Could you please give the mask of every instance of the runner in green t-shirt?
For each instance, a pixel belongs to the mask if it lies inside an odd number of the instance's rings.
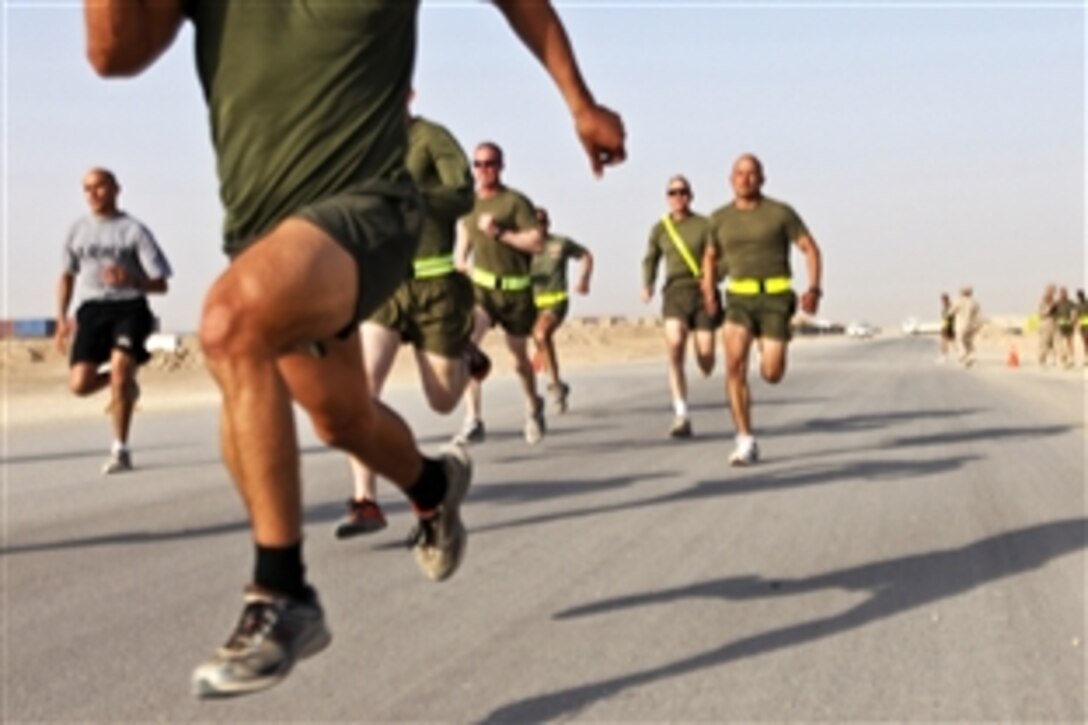
[[[471,277],[475,286],[475,301],[473,343],[479,346],[491,327],[497,325],[504,329],[507,347],[513,356],[514,369],[522,385],[526,401],[525,439],[531,446],[539,443],[545,433],[544,401],[537,393],[535,376],[528,352],[528,341],[536,316],[530,273],[532,256],[543,248],[543,235],[537,225],[534,207],[527,197],[502,183],[501,177],[504,166],[503,151],[496,143],[481,142],[474,151],[473,170],[477,183],[475,205],[461,221],[462,232],[456,256],[458,267],[468,270],[468,257],[472,257]],[[474,379],[469,384],[465,395],[466,416],[462,429],[454,438],[456,443],[482,442],[486,435],[482,415],[482,383]]]
[[[950,297],[947,293],[942,293],[940,297],[941,309],[940,314],[941,324],[939,336],[939,355],[937,361],[942,364],[947,361],[949,352],[956,339],[955,332],[955,317],[952,311],[952,305]]]
[[[714,332],[721,324],[720,308],[711,309],[706,305],[700,286],[705,272],[716,280],[717,265],[707,270],[700,265],[710,241],[707,218],[691,211],[693,195],[690,183],[680,174],[668,180],[666,194],[669,211],[651,228],[647,249],[642,262],[642,301],[647,304],[652,298],[659,265],[664,258],[664,283],[662,288],[664,329],[667,348],[669,381],[674,411],[674,418],[668,434],[675,438],[687,438],[693,436],[688,407],[687,383],[685,370],[687,341],[690,333],[693,339],[698,367],[705,377],[712,373],[715,362],[715,345]]]
[[[444,414],[454,410],[463,393],[470,373],[485,374],[490,362],[471,342],[473,297],[472,283],[455,268],[453,256],[456,220],[473,207],[473,185],[466,154],[446,128],[421,117],[409,117],[406,166],[427,206],[420,239],[413,262],[413,275],[362,324],[363,360],[373,396],[379,397],[402,342],[413,346],[424,392],[431,409]],[[347,503],[348,512],[334,530],[338,539],[379,531],[387,526],[384,513],[377,501],[376,473],[354,457],[351,461],[355,493]]]
[[[581,266],[579,277],[574,289],[579,294],[588,295],[593,267],[593,255],[585,248],[569,238],[551,234],[548,212],[543,207],[537,207],[536,212],[537,223],[545,238],[543,251],[533,257],[531,271],[537,314],[533,337],[536,348],[536,357],[549,379],[548,389],[558,412],[562,414],[567,411],[570,386],[559,378],[559,368],[554,339],[555,333],[564,321],[569,309],[567,270],[568,261],[572,259],[580,260]]]
[[[406,493],[424,531],[415,547],[417,561],[431,579],[450,577],[462,558],[466,535],[458,510],[471,480],[467,455],[452,447],[440,458],[423,458],[406,423],[370,395],[356,326],[393,292],[409,270],[418,239],[419,198],[403,167],[407,138],[404,116],[414,59],[418,2],[330,3],[284,0],[272,3],[230,3],[219,0],[161,0],[141,3],[85,2],[87,57],[102,76],[132,76],[150,66],[174,40],[187,15],[195,26],[196,60],[209,111],[226,219],[224,241],[233,261],[206,295],[200,331],[206,362],[223,393],[221,449],[248,511],[256,550],[255,582],[245,592],[243,614],[226,644],[194,672],[192,686],[198,696],[236,695],[267,688],[284,679],[298,660],[320,652],[331,640],[315,590],[306,583],[302,553],[300,460],[291,401],[307,410],[320,437],[364,461]],[[624,159],[624,133],[620,117],[596,103],[582,79],[565,32],[550,3],[495,0],[512,28],[545,66],[567,103],[594,173]]]
[[[758,460],[759,452],[751,427],[751,396],[747,379],[749,355],[753,340],[759,340],[762,378],[773,384],[780,382],[785,374],[791,320],[798,302],[791,286],[790,249],[794,245],[805,254],[809,286],[800,299],[800,307],[807,314],[815,314],[821,295],[822,258],[819,248],[798,215],[787,205],[762,195],[764,180],[762,164],[754,155],[744,154],[735,163],[730,177],[735,200],[717,210],[710,217],[711,234],[716,243],[709,246],[705,262],[704,294],[713,289],[709,273],[716,263],[719,249],[730,273],[726,289],[726,318],[723,334],[727,368],[726,391],[737,432],[736,447],[730,458],[731,465],[747,465]],[[708,296],[707,305],[714,305],[715,299]]]

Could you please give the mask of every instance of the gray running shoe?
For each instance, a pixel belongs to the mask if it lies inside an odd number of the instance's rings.
[[[455,435],[451,441],[453,445],[460,446],[465,446],[472,443],[478,443],[483,442],[486,438],[486,432],[484,424],[482,420],[474,419],[466,419],[460,432]]]
[[[192,678],[192,694],[201,699],[245,694],[268,688],[285,678],[297,661],[318,653],[330,643],[331,635],[325,625],[323,611],[313,588],[304,602],[251,587],[246,589],[242,614],[235,631],[212,658],[195,669]]]
[[[549,385],[548,389],[551,394],[557,414],[565,414],[568,410],[568,399],[570,391],[570,386],[564,382],[560,382],[557,386],[553,384]]]
[[[471,485],[472,469],[471,460],[463,446],[444,446],[443,453],[447,483],[447,490],[443,501],[432,515],[425,519],[421,518],[418,523],[418,530],[413,547],[417,563],[427,576],[434,581],[443,581],[452,575],[461,563],[467,543],[467,533],[460,516],[460,507]]]
[[[103,466],[101,470],[102,475],[110,475],[130,471],[133,469],[130,450],[122,450],[112,453],[107,461]]]
[[[546,423],[544,415],[545,406],[543,397],[537,396],[535,403],[535,410],[527,417],[524,430],[524,435],[526,442],[530,445],[538,445],[543,438],[546,432]]]
[[[676,416],[669,430],[669,436],[673,438],[691,438],[693,433],[690,421],[686,416]]]

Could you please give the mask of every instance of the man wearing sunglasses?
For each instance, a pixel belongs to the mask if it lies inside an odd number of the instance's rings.
[[[734,201],[716,210],[710,217],[710,230],[715,243],[708,247],[703,267],[708,270],[718,265],[718,254],[722,254],[729,276],[726,286],[726,309],[723,336],[726,359],[726,391],[736,429],[736,447],[730,457],[730,465],[743,466],[755,463],[759,457],[759,448],[752,433],[750,389],[747,380],[749,355],[753,340],[759,340],[761,375],[768,383],[776,384],[784,378],[791,321],[797,307],[797,297],[792,289],[790,257],[791,246],[796,246],[805,256],[809,286],[800,299],[800,307],[807,314],[816,314],[821,296],[822,260],[820,250],[799,216],[790,206],[764,196],[762,190],[765,179],[761,162],[754,155],[744,154],[734,164],[731,175]],[[708,305],[716,305],[716,286],[707,275],[703,280]]]
[[[642,299],[644,303],[652,299],[659,263],[664,258],[663,313],[668,359],[669,381],[675,415],[668,434],[674,438],[689,438],[693,435],[687,403],[686,348],[689,334],[693,337],[698,367],[705,377],[713,371],[715,360],[714,334],[720,323],[720,305],[712,308],[705,303],[701,288],[704,272],[701,263],[710,240],[707,219],[691,210],[692,192],[691,185],[685,177],[678,175],[670,179],[666,188],[668,211],[652,228],[642,267],[643,277]],[[713,268],[708,272],[714,276]]]
[[[535,376],[528,352],[528,340],[537,317],[530,272],[533,255],[543,249],[544,236],[538,225],[533,204],[527,197],[502,183],[503,150],[494,142],[483,142],[474,150],[473,169],[476,180],[476,200],[472,211],[462,221],[462,231],[457,256],[459,266],[468,271],[468,256],[472,256],[471,278],[475,286],[475,301],[473,342],[478,346],[491,327],[497,325],[502,327],[526,401],[525,441],[532,445],[537,445],[545,434],[544,401],[537,393]],[[487,437],[482,415],[482,386],[480,381],[472,380],[466,392],[466,416],[462,429],[454,439],[459,443],[481,442]]]
[[[303,561],[300,459],[291,403],[305,408],[322,440],[355,456],[404,491],[423,530],[415,546],[416,561],[430,579],[445,580],[459,567],[468,538],[459,513],[472,475],[466,453],[452,446],[440,457],[423,457],[405,421],[372,396],[363,367],[357,325],[391,295],[412,268],[421,218],[419,196],[404,167],[408,133],[404,119],[414,62],[418,1],[319,3],[300,0],[243,3],[218,0],[84,0],[87,57],[99,75],[133,76],[151,65],[173,41],[187,16],[194,24],[197,68],[208,105],[226,218],[224,246],[232,261],[206,296],[200,331],[205,359],[222,392],[221,450],[249,514],[255,550],[254,582],[245,589],[242,614],[226,643],[193,672],[192,689],[200,697],[235,695],[261,690],[282,681],[298,661],[325,649],[331,639],[316,591],[307,583]],[[549,2],[495,1],[515,32],[547,69],[567,104],[595,174],[625,157],[623,124],[616,114],[597,104],[584,83],[563,27]]]

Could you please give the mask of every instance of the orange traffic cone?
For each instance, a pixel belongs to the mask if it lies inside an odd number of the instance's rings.
[[[1019,367],[1019,357],[1017,347],[1014,343],[1010,348],[1009,354],[1007,359],[1007,363],[1008,367],[1013,368]]]

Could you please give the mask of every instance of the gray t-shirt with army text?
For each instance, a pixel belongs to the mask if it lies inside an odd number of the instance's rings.
[[[65,272],[76,277],[76,294],[78,302],[132,300],[145,295],[135,287],[111,287],[103,283],[103,272],[109,266],[123,266],[131,278],[139,280],[166,279],[173,274],[168,261],[149,230],[140,222],[123,212],[111,217],[86,216],[77,221],[73,226],[64,245],[63,264]]]

